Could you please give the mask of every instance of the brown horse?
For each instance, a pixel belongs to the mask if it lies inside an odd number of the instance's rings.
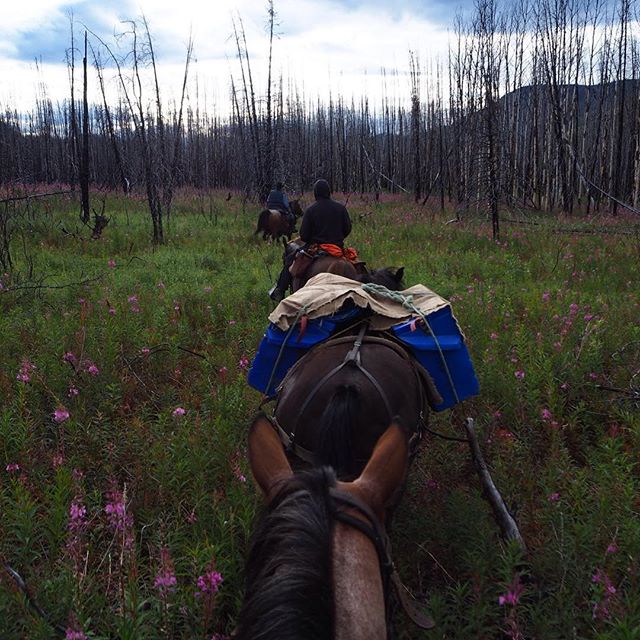
[[[263,240],[273,239],[278,240],[281,236],[285,236],[290,240],[295,228],[295,223],[303,214],[302,208],[298,199],[290,201],[290,208],[294,216],[293,221],[290,221],[286,215],[277,210],[267,209],[262,210],[259,216],[256,230],[253,235],[263,232]]]
[[[325,468],[294,475],[279,441],[269,422],[261,416],[252,425],[249,436],[249,459],[253,475],[267,501],[267,510],[255,531],[246,566],[246,591],[235,636],[236,640],[298,638],[308,640],[383,640],[387,638],[389,587],[392,578],[383,525],[386,506],[403,483],[407,470],[407,440],[402,428],[393,423],[378,441],[363,472],[351,483],[337,482],[331,469]]]
[[[353,263],[344,258],[327,255],[315,255],[304,273],[292,277],[291,287],[293,292],[299,290],[309,279],[320,273],[330,273],[365,283],[372,283],[380,284],[394,291],[401,289],[404,272],[404,266],[397,269],[387,267],[374,270],[368,270],[364,262]],[[299,238],[286,244],[284,257],[285,265],[287,262],[287,258],[305,246]]]
[[[369,458],[376,442],[394,416],[398,416],[411,432],[412,454],[416,449],[426,426],[428,405],[436,405],[442,401],[429,374],[404,348],[385,333],[367,333],[367,321],[362,321],[352,334],[336,337],[320,344],[306,354],[291,368],[280,385],[273,417],[283,442],[289,451],[311,464],[332,466],[341,478],[355,478]]]

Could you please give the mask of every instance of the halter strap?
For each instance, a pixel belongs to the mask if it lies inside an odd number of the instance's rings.
[[[377,552],[382,580],[385,603],[385,614],[388,627],[391,617],[391,604],[389,596],[389,585],[392,585],[405,612],[416,625],[424,629],[431,629],[435,627],[435,623],[432,618],[419,609],[413,597],[402,582],[391,557],[391,546],[389,537],[379,519],[371,509],[365,503],[351,495],[332,486],[329,491],[332,498],[338,505],[333,514],[335,519],[360,531],[370,539]],[[344,507],[356,510],[366,521],[344,510]]]

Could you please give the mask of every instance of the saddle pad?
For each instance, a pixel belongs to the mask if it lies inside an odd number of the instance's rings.
[[[341,308],[348,301],[363,309],[369,308],[374,314],[370,321],[371,329],[376,330],[386,330],[399,323],[417,316],[413,310],[406,307],[400,301],[364,291],[362,283],[335,274],[321,273],[310,279],[305,286],[281,301],[269,316],[269,320],[280,329],[285,331],[303,315],[311,319],[329,316]],[[423,285],[416,285],[398,293],[406,299],[425,316],[445,307],[449,307],[450,303]]]

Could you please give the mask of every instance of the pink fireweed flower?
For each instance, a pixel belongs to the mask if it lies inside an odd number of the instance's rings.
[[[65,640],[87,640],[87,636],[83,632],[79,630],[75,630],[70,627],[65,630]]]
[[[197,578],[197,584],[198,590],[195,594],[196,597],[201,597],[208,594],[216,594],[223,582],[223,578],[221,574],[215,570],[211,570],[202,575]]]
[[[547,291],[542,294],[542,300],[546,302],[547,301],[549,301],[550,297],[550,292]]]
[[[85,506],[79,500],[73,500],[70,506],[69,513],[69,519],[68,528],[73,531],[75,531],[82,528],[86,523],[85,519],[87,511]]]
[[[490,339],[493,340],[497,340],[498,338],[498,334],[494,332],[493,331],[490,335]]]
[[[116,314],[116,309],[113,307],[109,307],[108,313],[113,316],[114,315]]]
[[[560,493],[558,492],[553,492],[548,496],[548,500],[551,502],[556,502],[560,500]]]
[[[245,369],[249,366],[249,359],[243,354],[240,359],[238,363],[239,368],[244,370]]]
[[[552,415],[551,411],[547,408],[543,408],[541,411],[541,416],[544,421],[548,421],[552,419]]]
[[[578,313],[579,307],[580,306],[575,303],[571,303],[569,307],[570,315],[574,315]]]
[[[31,374],[37,367],[26,358],[23,358],[20,368],[16,376],[16,379],[21,382],[26,383],[30,382],[31,378]]]
[[[141,354],[146,355],[148,355],[150,352],[150,348],[146,347],[142,347],[141,350]]]
[[[517,380],[523,380],[525,377],[525,372],[521,370],[517,370],[514,374]]]
[[[99,369],[93,361],[89,359],[84,359],[82,363],[82,368],[88,373],[93,376],[99,375],[100,371]]]
[[[591,321],[594,317],[593,314],[585,314],[584,316],[584,320],[587,322]]]
[[[67,396],[70,398],[77,397],[79,394],[79,389],[73,384],[71,384],[68,390]]]
[[[108,267],[112,269],[116,268],[116,261],[113,259],[109,259],[107,265],[108,263]]]
[[[157,287],[160,289],[165,289],[165,284],[161,281],[160,280],[157,284]]]
[[[137,295],[133,294],[135,295],[129,295],[127,299],[130,304],[137,304],[138,302],[138,300]]]
[[[104,509],[110,526],[115,534],[122,536],[123,543],[125,548],[130,548],[133,544],[133,517],[128,511],[124,494],[118,490],[116,488],[107,495],[109,500]]]
[[[64,463],[64,458],[62,454],[63,453],[57,453],[53,455],[52,460],[52,466],[54,469],[63,465]]]
[[[19,472],[20,468],[19,464],[15,463],[10,463],[6,465],[6,472],[11,473]]]
[[[510,584],[506,593],[502,595],[500,595],[498,599],[499,605],[503,606],[508,604],[515,606],[519,601],[520,597],[524,591],[524,587],[520,583],[519,578],[520,577],[516,576],[511,584]]]
[[[232,326],[236,324],[236,320],[230,320],[229,319],[228,324]]]
[[[618,551],[618,547],[615,542],[613,542],[609,544],[606,550],[607,555],[608,554],[612,554],[617,552]]]
[[[65,362],[75,366],[77,363],[77,359],[74,353],[72,352],[65,352],[62,358],[63,362]]]
[[[175,575],[173,562],[168,549],[163,547],[160,552],[160,568],[154,580],[154,586],[159,592],[161,597],[165,597],[170,593],[174,592],[177,584],[177,580]]]
[[[186,410],[185,409],[181,407],[178,407],[173,410],[172,415],[175,417],[183,416],[186,414]]]
[[[61,406],[54,411],[53,416],[54,421],[59,424],[69,419],[70,415],[68,411],[65,407]]]

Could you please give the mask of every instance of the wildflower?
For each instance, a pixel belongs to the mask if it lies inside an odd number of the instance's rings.
[[[92,361],[87,359],[88,360],[85,360],[83,364],[85,369],[90,375],[95,376],[99,375],[100,371],[98,367]]]
[[[176,313],[180,312],[180,304],[176,301],[174,301],[174,307],[173,305],[174,310]]]
[[[161,280],[159,283],[158,281],[157,287],[162,290],[163,289],[165,289],[165,285]]]
[[[593,380],[595,380],[599,377],[598,376],[595,372],[591,372],[590,374],[589,372],[589,378]]]
[[[124,493],[115,489],[108,494],[109,501],[104,509],[111,527],[115,533],[122,536],[124,547],[129,549],[133,544],[133,516],[128,512]]]
[[[77,364],[77,359],[73,352],[66,352],[63,356],[63,362],[69,363],[70,364],[74,366]]]
[[[130,304],[138,304],[138,299],[136,295],[129,295],[127,299]]]
[[[79,500],[73,500],[70,506],[69,513],[69,518],[68,528],[73,531],[81,528],[85,525],[86,508]]]
[[[65,407],[61,406],[54,411],[53,416],[54,421],[59,424],[69,419],[70,415],[68,411]]]
[[[147,347],[142,347],[141,349],[141,353],[144,355],[148,355],[150,353],[150,349]]]
[[[493,340],[497,340],[498,338],[498,334],[494,332],[493,331],[490,335],[490,339]]]
[[[617,552],[618,551],[618,547],[615,542],[613,542],[609,544],[606,550],[607,555],[608,554],[612,554]]]
[[[112,316],[116,314],[116,309],[114,307],[110,307],[108,311],[109,314],[112,315]]]
[[[64,463],[64,458],[62,454],[61,453],[57,453],[53,455],[52,460],[52,465],[54,469],[63,465]]]
[[[160,568],[154,580],[154,586],[159,592],[161,597],[165,597],[170,593],[175,591],[177,580],[175,575],[173,562],[170,556],[169,550],[166,547],[160,550]]]
[[[551,420],[553,416],[552,415],[551,411],[547,408],[543,408],[541,412],[542,420],[547,421]]]
[[[186,517],[187,522],[191,524],[195,523],[197,521],[197,517],[195,513],[195,509],[193,509]]]
[[[210,286],[205,286],[204,288],[204,292],[207,293],[211,293],[213,290],[214,289]]]
[[[239,368],[244,370],[248,367],[249,363],[249,359],[243,354],[240,359],[238,363]]]
[[[569,307],[570,313],[572,316],[577,314],[579,307],[577,304],[573,303],[571,303]]]
[[[16,379],[21,382],[26,383],[30,382],[31,374],[37,367],[27,359],[25,357],[22,361],[21,366],[17,375],[16,374]]]
[[[181,407],[176,407],[172,413],[172,415],[175,417],[183,416],[186,414],[186,410],[185,409]]]
[[[594,317],[593,314],[585,314],[584,316],[584,320],[587,322],[591,321]]]
[[[83,632],[79,630],[75,630],[70,627],[65,630],[65,640],[87,640],[87,636]]]
[[[19,464],[15,463],[10,463],[6,465],[6,472],[10,473],[14,473],[20,470],[20,468]]]
[[[228,324],[232,326],[236,324],[236,320],[230,320],[229,319]]]
[[[517,380],[523,380],[525,377],[525,372],[521,370],[517,370],[514,374]]]
[[[80,305],[84,305],[86,303],[86,299],[82,298],[78,298],[78,302]]]
[[[70,398],[77,397],[79,394],[79,389],[73,384],[71,384],[68,390],[67,396]]]
[[[560,500],[560,493],[558,492],[554,492],[549,495],[548,500],[551,502],[556,502]]]
[[[113,259],[109,259],[107,263],[109,268],[114,269],[116,268],[116,261]]]
[[[515,606],[519,601],[520,597],[524,591],[524,587],[520,583],[519,578],[517,575],[509,586],[507,592],[504,594],[499,596],[498,601],[501,606],[508,604]]]
[[[214,570],[211,570],[202,575],[197,578],[197,584],[198,590],[195,594],[196,597],[201,597],[207,594],[215,594],[219,589],[223,581],[222,575],[218,572]]]
[[[549,301],[550,297],[550,292],[547,291],[542,294],[542,300],[546,302],[547,301]]]

